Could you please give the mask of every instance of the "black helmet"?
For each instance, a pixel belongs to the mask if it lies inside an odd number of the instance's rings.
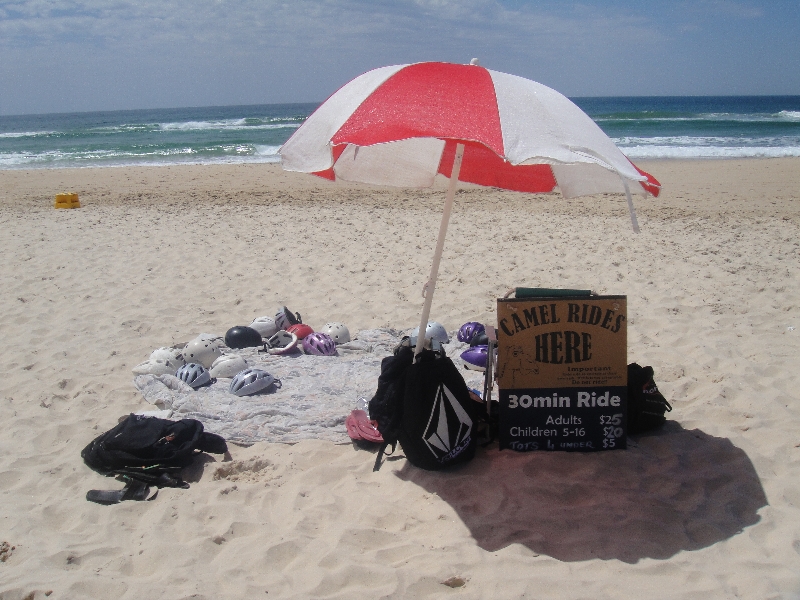
[[[225,339],[225,343],[229,348],[236,349],[261,346],[263,343],[261,336],[257,330],[247,326],[236,326],[231,328],[226,332]]]
[[[484,330],[482,332],[475,334],[470,343],[470,347],[474,347],[479,346],[488,345],[488,336]]]

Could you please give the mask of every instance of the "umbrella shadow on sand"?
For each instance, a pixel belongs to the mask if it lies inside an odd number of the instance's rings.
[[[666,559],[679,552],[704,548],[729,538],[759,521],[758,510],[768,503],[756,471],[747,455],[725,438],[718,438],[697,430],[686,430],[676,423],[669,421],[659,433],[632,437],[627,451],[588,453],[543,452],[517,453],[509,450],[479,449],[474,460],[463,467],[445,472],[427,472],[406,464],[396,475],[436,494],[453,507],[480,547],[491,552],[518,543],[537,553],[568,562],[595,559],[615,559],[634,564],[642,558]]]

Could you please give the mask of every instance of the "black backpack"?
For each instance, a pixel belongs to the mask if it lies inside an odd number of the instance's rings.
[[[180,471],[192,463],[196,454],[200,452],[224,453],[228,450],[225,440],[217,435],[204,432],[202,423],[191,418],[176,421],[131,414],[113,428],[97,437],[82,450],[81,455],[86,465],[104,476],[121,476],[127,484],[123,490],[111,492],[92,490],[87,494],[87,499],[101,503],[115,503],[125,499],[145,499],[149,486],[189,488],[188,484],[180,478]]]
[[[423,350],[413,364],[414,348],[401,345],[392,357],[384,359],[377,392],[370,402],[370,418],[376,420],[384,441],[376,459],[374,470],[379,470],[383,453],[388,445],[394,447],[399,442],[407,459],[415,466],[429,470],[436,470],[470,460],[475,454],[478,404],[471,399],[464,379],[450,358],[442,351]]]
[[[634,362],[628,365],[628,407],[627,434],[636,434],[652,430],[662,426],[666,420],[665,412],[670,412],[672,407],[657,388],[653,378],[654,372],[651,366],[642,367]]]
[[[379,430],[385,441],[396,442],[402,419],[402,403],[405,387],[405,374],[407,369],[413,362],[414,349],[407,345],[400,345],[394,350],[394,354],[383,359],[381,363],[381,373],[378,379],[378,386],[375,394],[369,402],[369,415],[371,420],[377,421]]]
[[[377,422],[377,427],[384,440],[376,459],[374,470],[379,470],[382,457],[387,447],[391,444],[393,452],[396,447],[402,425],[405,389],[405,376],[408,368],[413,363],[414,349],[407,344],[402,344],[395,349],[394,354],[383,359],[381,365],[381,371],[376,392],[369,402],[368,410],[370,419]]]

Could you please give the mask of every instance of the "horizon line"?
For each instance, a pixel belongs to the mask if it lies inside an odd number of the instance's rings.
[[[216,104],[206,105],[159,107],[124,109],[106,109],[53,112],[43,112],[8,114],[0,114],[0,118],[60,115],[72,115],[102,113],[115,113],[169,110],[203,109],[270,106],[314,105],[319,106],[325,101],[308,101],[306,102],[283,102],[235,104],[220,105]],[[607,95],[585,96],[566,96],[569,100],[581,99],[616,98],[620,99],[631,98],[764,98],[800,98],[800,94],[690,94],[686,95]]]

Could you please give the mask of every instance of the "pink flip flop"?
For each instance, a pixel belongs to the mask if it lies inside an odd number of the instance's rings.
[[[361,435],[357,424],[354,415],[351,413],[346,419],[345,423],[348,434],[351,439],[356,440],[361,440],[363,439]]]
[[[346,420],[346,424],[349,436],[353,439],[361,439],[375,443],[381,443],[384,441],[378,429],[376,421],[370,421],[367,413],[363,410],[353,410]],[[360,437],[355,437],[357,435]]]

